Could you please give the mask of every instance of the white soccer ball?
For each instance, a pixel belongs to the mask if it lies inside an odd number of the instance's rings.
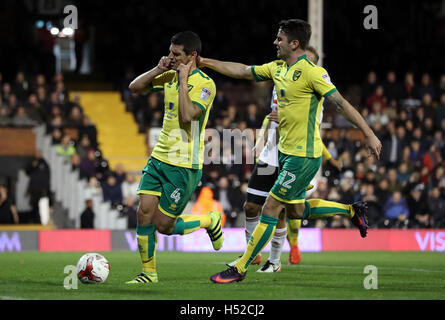
[[[105,257],[97,253],[85,253],[79,260],[77,264],[76,270],[78,278],[82,283],[101,283],[105,282],[109,274],[110,269],[110,265]]]

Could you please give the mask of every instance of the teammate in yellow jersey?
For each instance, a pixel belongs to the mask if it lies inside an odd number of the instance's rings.
[[[347,205],[319,199],[305,200],[306,189],[321,165],[322,145],[319,129],[319,122],[322,104],[325,99],[336,106],[338,111],[348,120],[363,132],[366,146],[371,153],[378,157],[381,150],[381,143],[358,111],[342,97],[331,81],[326,70],[310,62],[305,53],[311,34],[311,27],[307,22],[298,19],[282,20],[274,44],[277,49],[278,60],[259,66],[247,66],[240,63],[226,62],[210,59],[200,58],[199,64],[231,77],[261,81],[270,80],[274,82],[277,93],[279,124],[278,129],[280,137],[278,145],[279,153],[279,174],[263,206],[260,220],[251,236],[246,250],[235,266],[211,276],[211,281],[218,283],[229,283],[243,280],[252,261],[268,243],[275,231],[279,215],[284,207],[289,219],[314,219],[337,215],[349,217],[354,225],[359,229],[361,237],[367,237],[366,203],[360,202]]]
[[[162,57],[156,67],[134,79],[129,87],[132,92],[145,93],[164,90],[164,115],[163,124],[159,139],[143,171],[138,190],[140,202],[137,214],[137,240],[143,271],[128,283],[145,283],[158,282],[156,267],[156,250],[157,242],[156,231],[169,235],[174,234],[187,234],[202,228],[206,228],[215,250],[219,250],[223,243],[220,212],[214,211],[201,215],[181,215],[190,198],[201,179],[204,154],[205,127],[216,92],[215,83],[197,67],[196,60],[201,50],[201,41],[198,35],[189,31],[177,33],[171,38],[170,53],[167,57]]]
[[[301,226],[301,219],[291,219],[287,218],[287,236],[290,246],[290,251],[288,260],[289,264],[299,264],[301,257],[300,251],[298,245],[298,238],[299,230]],[[341,162],[332,157],[324,144],[323,145],[322,157],[330,163],[334,167],[341,172],[343,166]],[[309,60],[313,62],[317,66],[319,59],[319,55],[316,49],[311,46],[307,46],[306,50],[306,54]],[[267,270],[272,270],[276,269],[275,266],[271,265],[272,268],[264,266],[262,269]],[[322,114],[321,112],[320,125],[322,121]],[[277,225],[278,229],[280,222],[280,220]],[[277,251],[282,248],[278,247]],[[277,253],[274,255],[279,256],[279,254]],[[307,189],[311,188],[311,184]]]
[[[273,185],[278,175],[277,129],[279,121],[277,114],[277,99],[275,86],[272,93],[271,106],[271,113],[264,120],[255,148],[263,146],[249,180],[247,191],[247,199],[244,205],[244,209],[246,216],[245,227],[246,243],[248,243],[250,236],[258,223],[260,216],[262,206],[265,202],[269,192]],[[284,210],[280,215],[274,234],[271,240],[271,249],[269,258],[266,262],[257,272],[261,272],[268,273],[281,271],[281,265],[280,258],[286,235],[290,245],[289,264],[299,264],[301,255],[298,246],[298,236],[301,225],[301,219],[287,219]],[[339,170],[341,170],[341,163],[334,159],[323,144],[323,157]],[[314,47],[309,46],[305,49],[308,57],[314,64],[318,64],[319,56]],[[262,257],[259,253],[251,264],[257,264],[261,263]],[[234,266],[239,258],[234,261],[226,265],[230,266]]]

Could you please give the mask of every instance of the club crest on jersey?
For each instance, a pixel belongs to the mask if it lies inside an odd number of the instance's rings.
[[[203,88],[200,96],[201,100],[206,101],[209,97],[211,95],[211,91],[209,89],[205,88]]]
[[[327,84],[328,82],[328,84],[332,85],[331,79],[330,78],[328,74],[326,73],[322,75],[322,77]]]
[[[292,79],[294,81],[298,80],[300,77],[302,72],[299,70],[295,70],[293,74]]]

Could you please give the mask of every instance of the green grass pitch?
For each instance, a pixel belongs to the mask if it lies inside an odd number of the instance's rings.
[[[111,267],[110,275],[104,284],[85,285],[79,282],[77,290],[66,290],[63,285],[66,275],[63,268],[67,265],[74,265],[83,253],[77,252],[48,253],[38,252],[0,253],[0,299],[77,300],[113,299],[176,300],[248,300],[367,299],[445,299],[445,254],[433,252],[338,252],[302,253],[302,262],[298,265],[287,265],[287,253],[282,255],[283,268],[281,273],[265,274],[256,273],[258,266],[251,266],[245,281],[223,285],[210,283],[209,276],[226,268],[224,263],[237,257],[238,253],[203,253],[159,252],[157,256],[159,283],[143,285],[128,285],[124,283],[139,273],[141,266],[138,253],[121,251],[101,252],[109,260]],[[366,275],[363,270],[367,264],[377,266],[377,280],[378,288],[366,290],[363,285]],[[265,252],[263,259],[268,257]]]

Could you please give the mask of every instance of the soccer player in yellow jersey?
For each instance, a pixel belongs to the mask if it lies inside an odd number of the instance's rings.
[[[265,117],[255,148],[264,145],[252,172],[247,189],[247,197],[244,207],[246,218],[245,225],[246,243],[248,243],[250,236],[258,223],[260,218],[261,208],[265,202],[269,192],[278,176],[278,167],[277,130],[279,121],[277,113],[277,98],[275,86],[272,93],[271,106],[271,113]],[[281,271],[280,255],[287,235],[291,249],[289,255],[289,264],[299,264],[301,256],[298,246],[298,236],[301,225],[301,219],[291,219],[287,218],[283,209],[280,215],[274,234],[271,240],[271,248],[269,258],[266,262],[257,272],[261,272],[268,273]],[[342,164],[332,157],[323,143],[323,149],[322,156],[340,171]],[[317,50],[311,46],[307,46],[306,51],[307,56],[314,64],[318,64],[319,56]],[[261,263],[262,258],[260,253],[251,263],[252,265]],[[234,266],[239,258],[234,261],[227,264],[229,266]],[[308,188],[314,188],[311,184]]]
[[[172,36],[169,56],[161,58],[157,66],[133,80],[129,87],[131,91],[141,93],[164,90],[164,115],[163,124],[159,139],[143,171],[138,190],[140,202],[137,214],[137,237],[139,254],[142,262],[143,272],[127,283],[145,283],[158,282],[156,267],[156,248],[157,242],[156,231],[166,234],[187,234],[202,228],[207,230],[214,249],[219,251],[223,242],[220,212],[214,211],[201,215],[181,215],[202,176],[204,149],[205,128],[216,91],[215,83],[197,67],[196,60],[201,50],[201,41],[198,35],[190,31],[185,31]]]
[[[298,238],[299,230],[301,226],[301,219],[291,219],[287,218],[287,237],[289,241],[290,245],[290,251],[288,260],[289,264],[297,264],[300,262],[301,256],[298,246]],[[343,166],[341,162],[334,158],[332,156],[329,152],[324,144],[323,145],[322,157],[338,170],[341,171]],[[312,46],[307,46],[306,51],[307,58],[317,66],[319,59],[319,55],[316,49]],[[271,268],[264,268],[267,266],[264,266],[260,269],[270,270]],[[279,227],[280,221],[279,221],[277,225],[277,229]],[[276,267],[272,266],[272,271]],[[321,122],[321,116],[320,118],[320,124]],[[278,253],[275,255],[278,256]],[[307,187],[310,188],[311,186]]]
[[[320,167],[322,151],[322,145],[319,129],[319,120],[323,99],[327,99],[348,120],[363,132],[366,146],[371,153],[378,157],[381,150],[381,143],[358,111],[342,97],[331,81],[326,70],[308,61],[305,51],[311,37],[311,26],[306,22],[296,18],[279,22],[279,29],[274,44],[277,48],[278,60],[259,66],[247,66],[241,63],[227,62],[203,58],[199,58],[199,64],[231,77],[261,81],[270,80],[274,82],[277,93],[279,124],[279,175],[264,204],[259,222],[251,236],[246,250],[235,266],[211,276],[211,281],[218,283],[229,283],[243,280],[251,262],[270,240],[274,233],[280,212],[285,208],[287,216],[292,219],[313,219],[336,215],[341,215],[351,218],[352,223],[357,226],[362,237],[366,237],[367,231],[366,213],[367,207],[365,203],[361,202],[347,205],[319,199],[305,200],[306,188]]]

